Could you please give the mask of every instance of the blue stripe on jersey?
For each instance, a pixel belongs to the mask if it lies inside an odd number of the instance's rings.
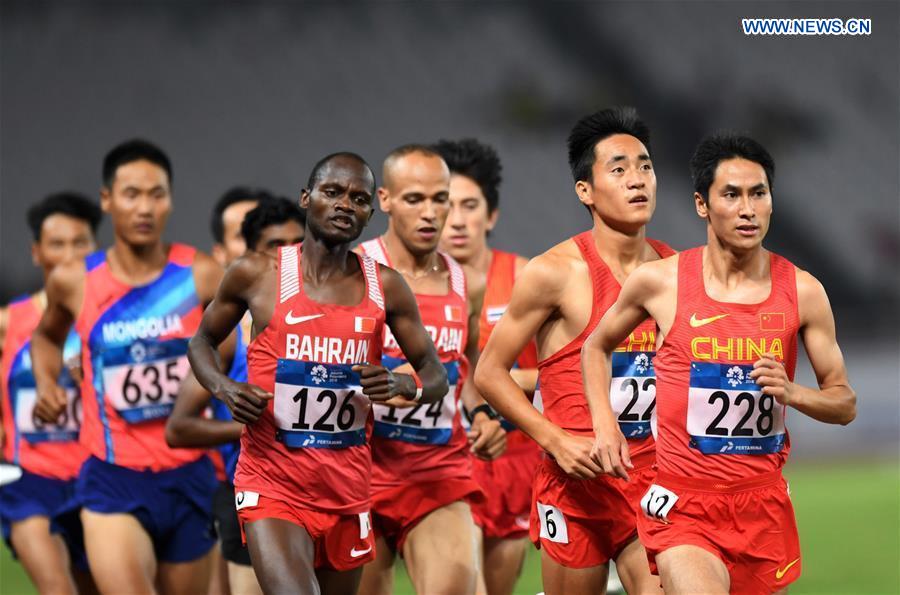
[[[728,390],[758,391],[762,388],[750,377],[750,373],[753,369],[753,365],[745,365],[721,363],[691,362],[690,379],[690,386],[698,388]]]
[[[89,255],[85,258],[85,262],[86,268],[88,272],[92,271],[106,260],[106,250],[99,250]]]

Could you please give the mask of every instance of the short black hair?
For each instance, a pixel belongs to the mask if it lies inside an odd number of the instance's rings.
[[[140,160],[146,160],[162,168],[166,173],[171,185],[173,178],[171,163],[167,155],[157,146],[148,141],[141,139],[132,139],[119,144],[108,152],[103,161],[102,177],[105,187],[111,188],[118,168],[123,165]]]
[[[695,192],[699,193],[708,203],[708,191],[713,182],[716,170],[720,162],[734,158],[740,158],[757,163],[764,169],[771,194],[774,186],[775,166],[774,161],[769,153],[760,143],[746,135],[730,131],[720,131],[704,137],[697,147],[690,161],[691,174]]]
[[[262,188],[255,188],[244,186],[236,186],[231,188],[222,195],[216,203],[211,216],[210,225],[211,232],[215,242],[220,243],[224,242],[224,212],[232,205],[240,202],[249,201],[258,201],[272,199],[276,196],[267,190]]]
[[[27,221],[32,233],[34,242],[40,242],[43,222],[52,215],[61,214],[84,221],[90,226],[92,234],[96,234],[97,229],[102,219],[102,211],[96,202],[79,193],[67,191],[49,195],[39,202],[31,206],[27,212]]]
[[[372,190],[374,194],[375,177],[374,172],[365,159],[356,153],[347,151],[343,151],[330,154],[317,161],[311,171],[308,180],[306,189],[312,191],[318,180],[322,169],[333,160],[337,158],[348,158],[357,161],[368,169],[373,179],[373,186]]]
[[[615,134],[625,134],[633,136],[642,142],[649,153],[650,149],[650,134],[648,126],[641,120],[636,109],[632,107],[613,107],[596,112],[580,119],[572,129],[567,140],[568,160],[574,180],[592,182],[592,167],[595,161],[595,146],[601,141]]]
[[[447,164],[452,173],[465,176],[473,180],[480,188],[487,202],[489,213],[493,213],[499,207],[499,186],[502,180],[502,166],[498,154],[494,148],[473,138],[467,138],[457,141],[441,139],[432,148],[438,152]]]
[[[305,213],[295,201],[279,197],[271,197],[259,201],[258,206],[247,213],[241,226],[241,233],[249,250],[253,250],[261,238],[263,230],[267,227],[286,223],[290,221],[296,221],[301,227],[305,227],[306,218]]]

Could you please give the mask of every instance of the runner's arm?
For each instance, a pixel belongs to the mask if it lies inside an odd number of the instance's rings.
[[[603,467],[603,472],[628,480],[627,468],[632,468],[627,442],[620,429],[610,401],[611,366],[612,352],[648,315],[645,305],[648,296],[659,290],[656,271],[659,267],[646,264],[637,268],[626,280],[617,300],[607,311],[583,345],[581,354],[582,372],[586,398],[591,414],[595,440],[592,458]]]
[[[53,423],[67,406],[66,392],[56,383],[64,366],[63,355],[65,342],[81,305],[85,275],[85,267],[82,261],[56,266],[49,276],[46,285],[47,306],[38,325],[33,334],[31,344],[32,368],[36,384],[37,398],[35,413],[40,419]]]
[[[492,460],[500,456],[506,449],[506,432],[495,415],[491,415],[492,409],[477,391],[474,380],[474,373],[479,357],[478,345],[479,341],[479,322],[483,304],[484,287],[468,293],[468,334],[465,354],[469,362],[466,382],[462,385],[461,400],[470,413],[479,407],[484,406],[490,410],[486,412],[483,408],[472,416],[468,437],[471,444],[471,451],[475,456],[487,460]]]
[[[510,372],[513,379],[523,390],[529,396],[534,394],[538,378],[538,371],[536,367],[534,368],[513,368]],[[517,256],[515,263],[515,279],[517,282],[529,259],[522,256]]]
[[[447,393],[449,389],[446,370],[441,363],[432,340],[423,326],[414,294],[400,274],[388,267],[379,265],[385,299],[386,322],[407,360],[415,372],[421,383],[422,393],[418,403],[430,403],[440,401]],[[415,400],[417,389],[415,379],[410,374],[394,374],[388,370],[378,371],[389,379],[378,384],[391,384],[391,380],[396,383],[396,388],[391,388],[389,397],[398,396],[407,401]]]
[[[232,334],[248,307],[246,296],[257,290],[256,283],[265,273],[270,263],[267,256],[255,253],[249,253],[234,262],[224,277],[213,300],[205,310],[197,332],[190,342],[188,354],[192,370],[197,380],[204,388],[227,404],[237,422],[246,424],[255,422],[266,408],[268,401],[274,396],[254,385],[232,381],[222,369],[216,348]]]
[[[167,444],[172,448],[213,447],[240,439],[243,426],[239,422],[205,418],[203,415],[213,396],[200,385],[193,373],[189,373],[181,383],[173,410],[167,421],[165,435]]]
[[[763,386],[762,392],[773,396],[778,402],[792,407],[814,419],[827,423],[847,425],[856,417],[856,396],[849,383],[842,353],[837,343],[834,318],[827,295],[821,283],[808,273],[797,270],[798,304],[800,319],[800,334],[817,379],[818,389],[802,386],[789,381],[782,362],[776,361],[772,356],[765,356],[755,363],[751,376],[759,385]]]

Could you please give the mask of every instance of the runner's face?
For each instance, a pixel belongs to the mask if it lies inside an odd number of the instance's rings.
[[[627,232],[635,232],[648,223],[655,209],[656,197],[656,179],[649,153],[643,143],[633,136],[625,134],[616,134],[600,141],[595,147],[595,161],[592,167],[592,182],[582,181],[576,183],[576,190],[582,202],[592,207],[602,220],[612,227]]]
[[[768,230],[772,211],[772,199],[765,170],[760,164],[740,158],[733,158],[719,162],[713,181],[708,191],[708,204],[699,194],[695,194],[695,203],[699,217],[706,218],[713,236],[722,244],[744,250],[749,250],[760,246]]]
[[[222,219],[224,230],[223,239],[220,250],[214,249],[213,254],[223,266],[227,266],[235,259],[243,255],[246,250],[246,244],[241,233],[241,225],[247,213],[259,204],[254,199],[235,203],[226,208],[222,214]]]
[[[332,244],[350,243],[357,239],[374,213],[373,196],[374,180],[368,167],[354,159],[337,157],[325,165],[320,171],[314,187],[311,191],[305,189],[301,196],[300,207],[307,209],[307,223],[311,236]]]
[[[496,223],[498,212],[488,213],[488,204],[479,185],[469,177],[453,173],[450,180],[449,201],[449,213],[441,237],[440,248],[448,253],[461,263],[465,264],[487,247],[487,235]]]
[[[164,169],[146,160],[138,160],[118,166],[111,188],[104,188],[101,193],[101,208],[110,215],[115,236],[134,246],[149,246],[159,242],[172,209],[169,179]]]
[[[34,265],[41,267],[47,275],[57,265],[81,259],[96,248],[95,242],[90,225],[86,221],[60,213],[56,213],[47,217],[42,223],[41,228],[40,240],[32,244],[32,254]]]
[[[449,211],[450,174],[444,161],[438,157],[415,152],[395,159],[386,186],[379,189],[380,208],[390,216],[392,227],[410,254],[423,255],[436,251]]]
[[[284,223],[271,225],[264,228],[261,233],[259,240],[254,248],[255,251],[265,253],[275,257],[279,247],[292,245],[301,243],[304,238],[304,229],[297,221],[288,221]]]

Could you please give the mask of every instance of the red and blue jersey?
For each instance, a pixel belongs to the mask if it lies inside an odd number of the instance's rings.
[[[375,491],[396,487],[408,482],[434,481],[455,478],[472,478],[466,435],[461,422],[459,407],[460,392],[467,373],[468,362],[464,355],[468,332],[468,307],[465,276],[461,266],[449,256],[441,253],[449,271],[449,286],[446,294],[437,295],[415,294],[423,325],[435,344],[439,358],[448,373],[449,392],[439,401],[401,409],[378,404],[373,405],[375,420],[372,487]],[[390,370],[408,363],[392,334],[386,329],[382,364]],[[387,252],[379,237],[360,245],[365,254],[389,267]]]
[[[84,304],[74,326],[82,341],[84,376],[82,386],[84,418],[80,440],[90,453],[103,461],[132,469],[160,471],[177,467],[196,460],[205,453],[200,449],[174,449],[167,446],[164,435],[166,421],[173,408],[178,389],[189,368],[187,357],[188,342],[198,328],[202,313],[202,305],[197,294],[193,272],[194,248],[178,243],[169,247],[168,262],[157,279],[143,286],[129,285],[112,276],[105,250],[87,256]]]
[[[8,308],[8,324],[0,367],[2,374],[0,393],[5,439],[4,458],[29,472],[49,478],[67,480],[75,478],[87,454],[78,442],[82,416],[81,394],[69,371],[69,366],[79,366],[81,345],[77,334],[70,332],[64,347],[65,364],[57,383],[65,389],[68,399],[66,408],[55,423],[44,423],[33,414],[36,401],[36,385],[32,370],[30,339],[40,320],[42,312],[31,295],[12,301]]]

